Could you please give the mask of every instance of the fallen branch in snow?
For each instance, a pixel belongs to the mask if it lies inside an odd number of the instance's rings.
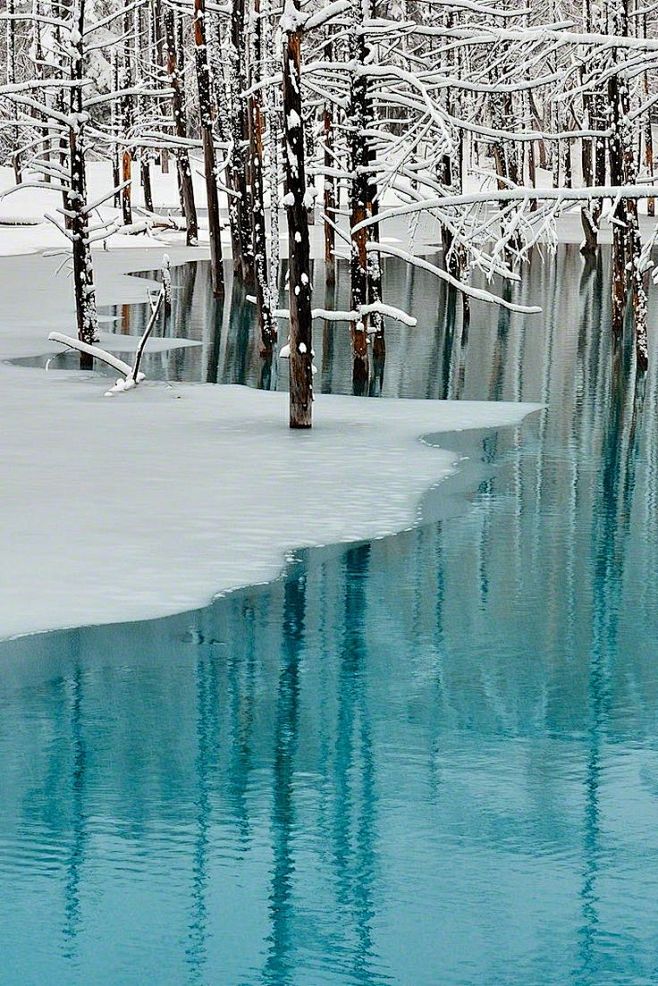
[[[96,346],[87,344],[77,339],[58,332],[51,332],[48,337],[48,341],[58,342],[73,349],[91,356],[103,362],[127,376],[132,373],[132,367],[114,355]]]
[[[160,229],[169,229],[177,231],[184,231],[186,227],[184,221],[172,216],[164,216],[149,212],[141,208],[135,208],[135,211],[146,217],[140,221],[122,225],[119,225],[115,231],[125,235],[146,235],[153,230]]]
[[[145,217],[145,221],[150,224],[150,228],[157,228],[172,229],[178,231],[185,231],[186,226],[184,220],[170,215],[164,216],[160,214],[150,212],[142,207],[134,207],[134,211]]]
[[[48,337],[49,341],[54,341],[97,359],[123,374],[123,379],[119,378],[113,386],[106,392],[105,396],[109,396],[132,389],[145,379],[145,374],[140,371],[140,366],[145,346],[161,309],[170,297],[170,260],[166,254],[163,259],[163,282],[154,301],[150,295],[148,299],[151,310],[151,316],[137,348],[134,361],[132,366],[105,350],[57,332],[51,332]]]

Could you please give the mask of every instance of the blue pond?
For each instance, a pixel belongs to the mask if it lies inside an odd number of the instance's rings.
[[[304,552],[279,581],[222,598],[206,609],[164,620],[53,633],[0,643],[0,913],[2,986],[157,984],[487,986],[655,984],[658,980],[658,498],[656,331],[649,377],[639,386],[609,342],[609,257],[586,269],[574,248],[563,248],[544,266],[534,259],[517,296],[543,304],[544,315],[531,321],[475,305],[467,333],[457,303],[427,276],[386,263],[386,299],[421,315],[419,327],[390,329],[387,358],[371,390],[401,396],[528,400],[547,404],[520,428],[441,439],[471,456],[465,473],[426,499],[424,524],[395,538]],[[157,357],[162,375],[283,386],[286,381],[263,373],[237,287],[228,312],[215,311],[204,264],[179,270],[174,332],[185,323],[205,346]],[[316,344],[322,389],[352,389],[346,333],[319,325]],[[120,313],[119,327],[134,331],[143,311]]]

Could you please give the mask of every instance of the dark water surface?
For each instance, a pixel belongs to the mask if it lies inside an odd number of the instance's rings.
[[[373,391],[408,396],[542,401],[548,408],[517,429],[474,436],[483,475],[470,503],[413,531],[372,543],[310,551],[275,584],[229,595],[203,611],[159,621],[54,633],[0,644],[0,911],[2,984],[299,984],[404,984],[410,986],[589,984],[656,984],[658,977],[658,548],[655,330],[651,374],[640,388],[616,366],[610,347],[607,266],[587,272],[574,248],[564,248],[544,267],[535,259],[518,296],[544,306],[544,315],[526,320],[477,304],[465,338],[459,309],[429,275],[386,264],[386,299],[417,314],[418,328],[390,328],[386,366]],[[221,314],[210,296],[206,266],[179,269],[172,331],[203,340],[203,347],[150,357],[147,372],[185,379],[263,383],[248,303],[234,295],[232,313]],[[351,392],[349,342],[345,328],[317,324],[316,351],[322,390]],[[118,330],[137,332],[142,310],[116,311]],[[345,308],[344,276],[335,303]]]

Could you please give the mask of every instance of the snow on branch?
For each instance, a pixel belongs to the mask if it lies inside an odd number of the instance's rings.
[[[429,272],[440,278],[462,293],[473,299],[500,306],[514,312],[522,314],[541,314],[541,308],[536,306],[523,306],[508,301],[482,289],[475,288],[454,277],[446,271],[425,260],[399,248],[386,244],[372,242],[367,244],[367,250],[382,253],[402,259],[411,265]]]

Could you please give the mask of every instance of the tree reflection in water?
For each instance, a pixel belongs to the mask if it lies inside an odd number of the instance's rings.
[[[542,300],[545,314],[535,323],[474,305],[466,334],[459,305],[423,275],[387,264],[386,299],[440,315],[437,326],[389,330],[382,394],[538,400],[547,406],[520,429],[444,438],[478,461],[472,496],[429,496],[425,524],[393,538],[302,553],[277,582],[224,597],[197,613],[142,624],[92,628],[6,642],[1,645],[0,806],[3,947],[7,981],[84,982],[168,981],[269,983],[635,982],[656,980],[657,783],[658,500],[657,353],[646,381],[636,381],[629,350],[610,348],[606,258],[586,267],[572,249],[560,249],[553,268],[531,264],[523,297]],[[179,270],[176,309],[204,346],[165,358],[162,372],[258,384],[262,370],[247,308],[232,289],[230,306],[212,302],[202,265]],[[350,391],[349,336],[334,325],[317,324],[317,357],[322,390]],[[347,289],[339,273],[335,303]]]

